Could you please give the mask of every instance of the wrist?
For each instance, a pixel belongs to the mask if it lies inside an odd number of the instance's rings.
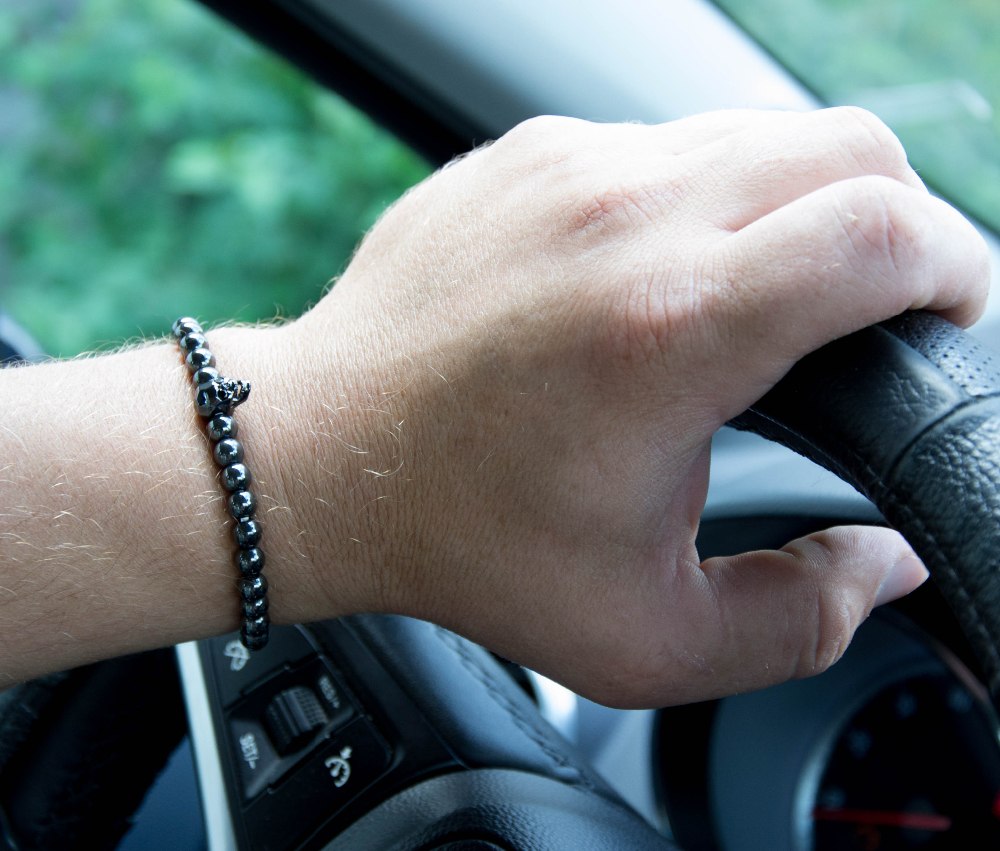
[[[330,436],[324,431],[330,411],[335,410],[339,380],[322,360],[315,341],[307,338],[300,323],[260,328],[228,328],[207,332],[222,375],[251,382],[252,394],[236,413],[248,468],[252,471],[258,504],[257,517],[262,526],[272,621],[277,624],[318,620],[377,608],[369,568],[353,556],[349,519],[356,511],[356,494],[342,459],[320,451]]]

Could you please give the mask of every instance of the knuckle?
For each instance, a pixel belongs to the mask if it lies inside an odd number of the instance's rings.
[[[841,143],[846,151],[865,169],[871,172],[899,176],[909,172],[909,166],[904,147],[893,131],[880,119],[868,110],[855,106],[835,107],[828,111],[838,128]]]
[[[794,542],[785,549],[819,569],[812,587],[812,619],[799,622],[812,625],[812,632],[801,633],[796,652],[791,656],[795,661],[793,677],[802,678],[821,673],[829,668],[841,658],[852,640],[855,630],[868,614],[868,596],[850,584],[838,581],[836,568],[843,558],[843,549],[850,541],[839,529],[831,529]]]
[[[591,179],[601,164],[601,147],[594,143],[597,125],[580,119],[557,116],[539,116],[522,121],[484,151],[495,168],[494,176],[502,180],[504,190],[519,196],[524,206],[530,206],[528,199],[537,204],[539,198],[562,199],[585,179]]]
[[[849,645],[855,630],[863,616],[852,596],[844,592],[828,588],[817,593],[815,607],[815,624],[812,642],[803,642],[794,674],[799,678],[809,677],[827,670],[841,658]]]
[[[893,179],[880,176],[872,176],[853,180],[847,197],[839,210],[840,223],[854,258],[869,269],[872,262],[880,263],[885,273],[895,277],[910,270],[919,262],[925,253],[924,241],[927,235],[919,213],[905,193],[906,188]]]
[[[560,162],[574,146],[574,141],[587,122],[577,119],[558,116],[544,115],[527,119],[514,126],[488,149],[497,155],[512,156],[545,162],[550,160]]]
[[[795,671],[795,677],[807,677],[825,671],[841,658],[849,645],[857,627],[868,613],[866,596],[850,585],[838,581],[834,575],[836,566],[841,560],[846,540],[840,531],[834,529],[799,540],[794,548],[799,557],[823,569],[813,587],[813,610],[811,639],[800,642]]]
[[[554,115],[541,115],[531,117],[520,122],[508,131],[502,138],[509,140],[517,140],[521,141],[557,138],[563,135],[569,130],[578,128],[587,123],[579,119]]]
[[[861,138],[876,147],[884,145],[898,144],[898,140],[893,132],[878,116],[866,109],[856,106],[838,106],[825,111],[832,118],[846,135]]]

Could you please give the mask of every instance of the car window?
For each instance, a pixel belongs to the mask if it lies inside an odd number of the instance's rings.
[[[169,0],[37,0],[5,5],[0,13],[0,309],[14,316],[52,354],[65,355],[116,344],[130,337],[164,333],[177,313],[193,314],[209,322],[232,318],[245,321],[299,314],[344,266],[360,236],[390,202],[429,171],[422,160],[370,120],[196,4]]]
[[[734,0],[716,0],[721,7],[827,103],[851,103],[866,107],[880,116],[900,136],[916,169],[929,184],[994,230],[1000,230],[1000,5],[994,0]]]

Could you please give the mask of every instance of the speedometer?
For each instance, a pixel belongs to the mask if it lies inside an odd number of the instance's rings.
[[[919,602],[908,618],[891,609],[880,609],[862,626],[843,659],[824,674],[753,693],[660,712],[655,733],[656,762],[654,772],[665,814],[680,845],[706,851],[835,851],[910,849],[1000,849],[1000,743],[997,720],[981,683],[930,631],[945,633],[945,615],[936,592],[927,586],[911,596]]]
[[[989,712],[951,671],[906,678],[877,692],[842,725],[824,761],[826,766],[819,783],[811,816],[814,847],[818,851],[913,849],[946,849],[1000,848],[1000,753]]]

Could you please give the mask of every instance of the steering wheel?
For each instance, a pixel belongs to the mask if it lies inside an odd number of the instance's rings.
[[[804,359],[769,393],[733,424],[777,441],[831,470],[870,499],[893,527],[900,531],[925,563],[975,651],[995,707],[1000,705],[1000,365],[989,351],[950,323],[930,313],[910,313],[838,340]]]
[[[368,615],[276,631],[273,647],[238,667],[225,637],[183,647],[180,653],[195,744],[201,762],[217,760],[217,779],[229,798],[218,807],[233,814],[230,836],[241,848],[392,849],[398,851],[521,849],[528,851],[663,849],[675,847],[630,810],[573,748],[550,728],[501,664],[483,649],[433,625],[401,617]],[[913,312],[841,339],[806,357],[769,393],[732,424],[778,441],[828,468],[869,497],[923,558],[975,651],[995,706],[1000,706],[1000,364],[968,335],[934,315]],[[307,729],[301,719],[325,705],[321,726]]]

